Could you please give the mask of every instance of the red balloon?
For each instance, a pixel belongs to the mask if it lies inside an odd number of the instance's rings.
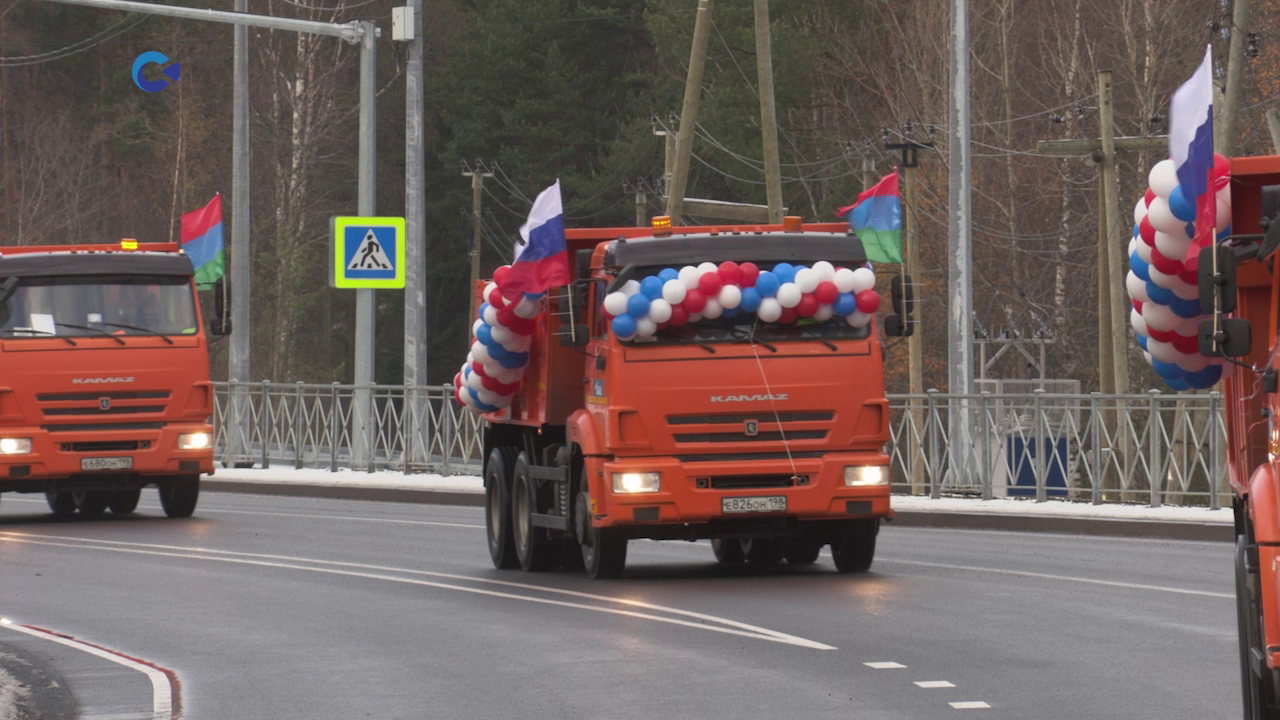
[[[519,389],[519,382],[513,383],[502,383],[490,377],[483,377],[481,381],[483,387],[487,390],[503,396],[512,394]]]
[[[705,307],[706,303],[706,297],[698,288],[690,288],[687,292],[682,305],[688,314],[700,313]]]
[[[501,309],[505,307],[507,303],[499,288],[495,287],[489,294],[487,298],[490,305],[497,309]]]
[[[1189,269],[1185,269],[1177,275],[1185,283],[1194,286],[1198,286],[1198,274],[1195,270]]]
[[[743,273],[741,268],[736,262],[730,261],[726,261],[721,263],[718,269],[718,273],[724,285],[740,285]]]
[[[1156,196],[1156,195],[1152,189],[1148,188],[1144,195],[1144,204],[1148,207]]]
[[[880,303],[880,296],[872,289],[867,289],[856,294],[855,299],[858,310],[867,314],[873,314],[878,310]]]
[[[1214,165],[1212,173],[1213,178],[1225,177],[1231,175],[1231,170],[1230,161],[1222,155],[1214,153]]]
[[[1150,247],[1154,247],[1154,235],[1156,231],[1149,221],[1148,217],[1144,215],[1142,219],[1139,223],[1139,231],[1142,241]]]
[[[834,283],[830,281],[822,281],[817,286],[813,294],[819,303],[824,304],[831,304],[835,302],[839,295],[838,289]]]
[[[1148,337],[1153,340],[1171,343],[1176,336],[1176,332],[1172,331],[1159,331],[1147,326]]]
[[[1151,251],[1151,266],[1163,273],[1170,275],[1178,275],[1185,269],[1181,261],[1168,258],[1162,255],[1158,249],[1153,248]]]
[[[462,375],[461,371],[455,375],[453,381],[453,385],[457,388],[461,386],[463,382]]]
[[[465,405],[465,403],[462,399],[461,394],[462,388],[460,384],[455,385],[454,397],[455,401],[460,405]]]
[[[496,268],[493,275],[493,282],[501,288],[504,286],[508,274],[510,270],[510,266],[504,266],[506,265]]]
[[[701,275],[698,283],[698,287],[706,297],[717,296],[725,283],[719,273],[710,271]]]
[[[1131,300],[1132,305],[1135,310],[1137,310],[1139,314],[1141,314],[1143,305],[1142,301],[1135,300]]]
[[[484,372],[483,364],[477,361],[473,362],[471,368],[473,373],[485,378],[489,377],[485,371]]]
[[[741,271],[741,288],[754,287],[755,283],[760,271],[758,266],[751,262],[744,262],[739,266]]]
[[[1196,336],[1185,336],[1175,333],[1175,336],[1171,344],[1180,352],[1186,354],[1194,354],[1199,352],[1198,339]]]
[[[689,313],[682,304],[672,305],[671,316],[669,322],[672,325],[677,327],[685,325],[688,321]]]
[[[515,316],[513,312],[514,322],[510,324],[503,323],[510,331],[518,335],[525,336],[533,334],[537,326],[536,320],[531,318],[528,319]]]
[[[788,324],[793,323],[796,321],[798,314],[796,308],[783,308],[780,316],[777,322],[783,324]]]
[[[515,315],[512,307],[504,307],[497,310],[496,317],[498,324],[508,329],[512,329],[516,321],[521,318]]]
[[[819,306],[819,302],[813,294],[803,294],[800,303],[797,305],[796,310],[800,316],[808,318],[813,316],[816,312]]]

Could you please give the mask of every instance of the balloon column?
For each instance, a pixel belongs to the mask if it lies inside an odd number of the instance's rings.
[[[604,296],[603,307],[614,335],[622,340],[651,337],[659,330],[670,326],[677,327],[704,319],[733,318],[745,313],[754,313],[759,320],[768,323],[792,323],[803,317],[823,322],[833,317],[843,317],[853,327],[865,327],[879,307],[880,298],[875,291],[875,276],[869,268],[836,268],[831,262],[819,261],[809,267],[780,262],[770,270],[761,270],[755,263],[726,261],[719,264],[705,262],[696,267],[668,268],[640,280],[630,280],[619,290]]]
[[[1166,159],[1156,164],[1149,173],[1149,188],[1134,208],[1134,234],[1129,246],[1130,270],[1126,279],[1126,288],[1132,302],[1130,320],[1145,358],[1170,388],[1180,390],[1209,388],[1218,382],[1222,373],[1222,358],[1207,358],[1198,352],[1197,328],[1205,316],[1199,311],[1197,265],[1198,247],[1193,246],[1197,223],[1208,221],[1196,218],[1195,198],[1187,196],[1179,184],[1173,161]],[[1213,180],[1216,191],[1216,221],[1213,230],[1219,240],[1230,234],[1231,208],[1229,197],[1230,165],[1223,156],[1215,155]]]
[[[487,285],[483,294],[486,301],[478,309],[478,317],[473,324],[473,342],[465,364],[453,380],[456,401],[477,413],[496,412],[511,405],[529,363],[529,352],[532,336],[537,327],[536,318],[543,310],[545,293],[530,294],[502,291],[509,266],[502,266],[495,271],[494,280]]]

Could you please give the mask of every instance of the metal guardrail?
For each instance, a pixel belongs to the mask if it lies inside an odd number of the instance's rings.
[[[1090,502],[1197,505],[1216,508],[1229,501],[1225,467],[1226,434],[1219,393],[1170,395],[1154,392],[1131,395],[1064,394],[1036,392],[958,395],[935,392],[889,396],[891,479],[893,492],[990,498],[1020,496]],[[482,465],[482,419],[453,402],[452,386],[417,387],[215,382],[216,457],[229,464],[251,466],[478,474]]]

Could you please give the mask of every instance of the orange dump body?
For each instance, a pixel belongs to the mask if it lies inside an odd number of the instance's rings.
[[[213,411],[207,344],[193,281],[191,263],[176,244],[103,245],[0,247],[0,281],[17,280],[10,297],[0,307],[0,491],[38,492],[142,486],[167,476],[213,472],[211,415]]]

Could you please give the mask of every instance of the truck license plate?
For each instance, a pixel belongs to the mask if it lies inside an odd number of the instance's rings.
[[[738,513],[769,512],[785,512],[787,508],[787,496],[762,496],[760,497],[748,497],[722,498],[722,512],[727,514]]]
[[[132,457],[96,457],[94,458],[83,458],[81,462],[81,471],[125,470],[132,469]]]

